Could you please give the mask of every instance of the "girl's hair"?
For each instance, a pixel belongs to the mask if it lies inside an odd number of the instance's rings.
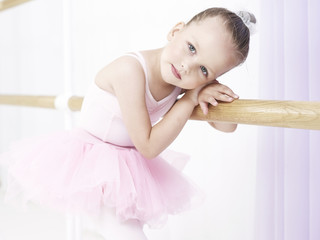
[[[247,25],[249,23],[254,24],[256,23],[256,19],[254,15],[250,13],[242,11],[237,14],[228,10],[224,8],[209,8],[199,13],[192,18],[187,24],[188,25],[194,22],[198,22],[205,19],[209,17],[221,17],[225,24],[226,28],[231,34],[237,53],[239,60],[239,64],[243,63],[246,59],[249,51],[250,31]],[[244,23],[243,16],[248,16],[248,20],[246,24]]]

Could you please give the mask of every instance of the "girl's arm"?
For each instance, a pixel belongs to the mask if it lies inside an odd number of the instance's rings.
[[[208,114],[208,104],[215,106],[219,105],[218,104],[217,100],[218,100],[226,102],[231,102],[239,98],[230,88],[226,86],[221,84],[216,80],[214,82],[208,85],[201,90],[199,94],[198,99],[199,103],[204,114]],[[237,124],[230,123],[216,122],[208,122],[211,126],[218,130],[225,132],[233,132],[237,129]]]
[[[139,152],[145,157],[149,159],[154,158],[170,145],[180,132],[189,118],[194,108],[197,104],[197,90],[187,92],[179,101],[177,101],[167,114],[156,125],[152,127],[146,105],[145,100],[145,78],[143,70],[139,62],[130,57],[122,57],[111,64],[101,71],[98,75],[96,81],[100,82],[100,87],[110,90],[114,93],[118,100],[121,110],[123,119],[133,143]]]
[[[237,128],[237,124],[230,123],[216,122],[208,122],[211,126],[220,131],[225,132],[234,132],[236,129]]]

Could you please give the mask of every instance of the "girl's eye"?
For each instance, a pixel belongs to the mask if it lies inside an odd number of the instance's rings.
[[[203,74],[207,77],[208,76],[208,72],[206,68],[204,66],[200,66],[200,68]]]
[[[188,44],[188,47],[191,53],[194,54],[196,53],[196,49],[195,48],[192,44]]]

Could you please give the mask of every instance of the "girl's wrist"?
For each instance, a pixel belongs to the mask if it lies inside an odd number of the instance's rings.
[[[191,94],[187,92],[186,92],[182,98],[180,100],[186,101],[187,102],[194,107],[198,105],[199,104],[197,98],[192,96],[192,94]]]

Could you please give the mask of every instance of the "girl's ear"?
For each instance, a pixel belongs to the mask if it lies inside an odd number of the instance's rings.
[[[185,23],[184,22],[180,22],[176,24],[170,31],[167,36],[167,40],[170,41],[174,38],[175,34],[181,30],[185,27]]]

